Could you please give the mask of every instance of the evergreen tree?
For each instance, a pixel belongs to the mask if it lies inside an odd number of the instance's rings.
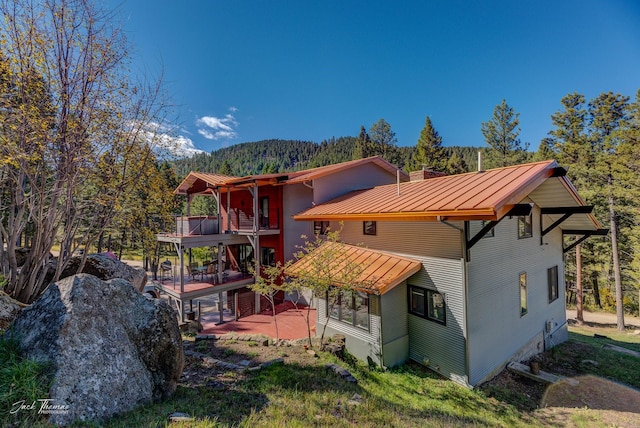
[[[468,172],[468,167],[466,163],[462,157],[458,153],[454,151],[447,161],[445,172],[450,175],[459,174]]]
[[[487,152],[487,167],[502,167],[521,163],[527,159],[527,155],[528,143],[522,144],[518,137],[520,132],[519,123],[519,113],[515,113],[514,109],[508,105],[504,99],[501,104],[497,105],[494,109],[493,117],[489,121],[481,123],[481,130],[489,149]]]
[[[374,150],[371,139],[364,126],[365,125],[361,125],[360,131],[355,144],[354,150],[353,159],[360,159],[372,156],[374,156]]]
[[[606,197],[606,205],[610,229],[612,268],[614,277],[615,287],[617,318],[617,327],[619,331],[624,331],[624,304],[620,264],[619,235],[625,233],[620,229],[619,216],[621,207],[634,202],[628,199],[628,194],[623,183],[619,182],[620,176],[619,172],[627,168],[626,159],[622,159],[619,152],[620,138],[625,133],[623,127],[629,119],[629,97],[609,92],[600,95],[590,102],[588,108],[590,119],[589,123],[591,140],[595,155],[595,167],[592,171],[592,184],[602,188],[601,196]]]
[[[222,175],[233,176],[233,173],[229,161],[225,159],[222,163],[219,170],[218,174]]]
[[[428,115],[425,120],[425,125],[422,130],[417,143],[414,159],[412,165],[412,169],[418,170],[423,167],[437,171],[444,172],[447,167],[446,153],[442,146],[442,138],[434,128],[431,120]]]
[[[548,137],[542,139],[538,148],[534,156],[534,161],[543,161],[547,160],[554,159],[555,155],[553,148],[555,143],[553,139]]]
[[[374,123],[369,130],[369,134],[372,142],[373,152],[371,155],[377,155],[396,165],[401,163],[400,153],[396,147],[397,139],[394,131],[392,131],[390,124],[383,119],[381,119]]]

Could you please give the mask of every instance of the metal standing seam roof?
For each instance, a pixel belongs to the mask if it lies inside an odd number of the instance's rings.
[[[209,187],[207,186],[217,186],[222,185],[228,181],[237,178],[237,177],[216,174],[196,172],[190,172],[187,176],[178,186],[173,192],[176,194],[201,193]]]
[[[330,270],[334,280],[332,284],[338,286],[345,285],[340,283],[340,278],[349,278],[357,284],[356,289],[371,294],[382,295],[421,269],[422,265],[420,261],[380,251],[337,242],[326,242],[294,263],[287,269],[286,274],[293,277],[310,276],[316,277],[320,274],[317,270]],[[346,269],[354,269],[350,272],[344,271]]]
[[[554,175],[558,166],[554,160],[513,166],[478,172],[432,178],[420,181],[380,186],[365,190],[351,192],[302,212],[293,217],[297,220],[325,220],[354,219],[434,220],[439,217],[443,219],[468,220],[477,219],[496,220],[505,215],[508,211],[548,178]]]
[[[258,182],[262,182],[268,184],[293,184],[311,181],[325,176],[363,164],[372,163],[387,171],[391,174],[396,174],[399,168],[378,156],[366,158],[360,159],[314,168],[291,172],[252,175],[239,177],[197,172],[191,172],[173,192],[178,194],[201,193],[209,187],[226,186],[240,186],[247,183]],[[400,181],[408,181],[408,174],[400,170]]]

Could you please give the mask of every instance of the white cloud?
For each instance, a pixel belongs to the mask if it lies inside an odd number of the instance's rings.
[[[229,111],[231,111],[233,113],[237,112],[238,110],[239,112],[239,109],[235,107],[231,106],[233,107],[229,107]]]
[[[192,156],[197,153],[202,153],[205,151],[196,148],[192,140],[188,137],[172,131],[168,126],[154,122],[148,125],[142,132],[142,134],[146,140],[161,150],[165,150],[175,156]]]
[[[238,123],[233,114],[229,113],[224,116],[225,117],[220,118],[213,116],[204,116],[196,120],[196,124],[198,127],[198,133],[208,140],[232,139],[237,138],[237,133],[235,129],[238,125]],[[232,106],[229,110],[233,112],[237,111],[238,109]]]

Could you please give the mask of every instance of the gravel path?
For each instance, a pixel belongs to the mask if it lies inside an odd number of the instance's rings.
[[[585,322],[592,322],[602,324],[611,324],[615,325],[617,323],[617,319],[616,314],[609,313],[603,312],[593,312],[583,311],[583,317]],[[624,321],[626,326],[634,326],[640,329],[640,318],[633,316],[625,314]],[[567,309],[566,314],[567,320],[576,318],[576,309]]]

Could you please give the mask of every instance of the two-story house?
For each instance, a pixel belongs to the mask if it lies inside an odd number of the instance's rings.
[[[358,358],[388,367],[414,360],[463,385],[475,386],[502,369],[509,360],[535,354],[567,340],[563,254],[580,240],[595,234],[606,234],[565,175],[566,171],[553,160],[465,174],[427,178],[419,171],[414,181],[372,187],[366,190],[352,191],[297,213],[293,219],[310,223],[327,222],[335,229],[341,221],[341,241],[359,246],[345,245],[341,256],[335,259],[338,270],[346,257],[356,261],[362,268],[361,278],[368,283],[366,290],[347,288],[330,303],[325,295],[319,297],[317,326],[326,325],[327,334],[344,333],[348,350]],[[305,276],[305,261],[295,262],[290,273]]]

